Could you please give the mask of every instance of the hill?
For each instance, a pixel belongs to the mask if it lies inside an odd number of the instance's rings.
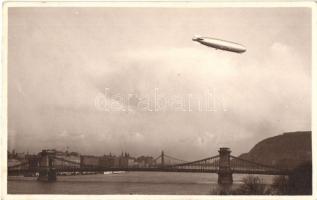
[[[273,165],[278,167],[287,168],[291,169],[299,165],[304,162],[311,161],[312,159],[312,152],[311,131],[303,131],[299,132],[288,132],[281,135],[276,136],[265,139],[256,144],[250,151],[239,156],[241,158],[268,165]]]

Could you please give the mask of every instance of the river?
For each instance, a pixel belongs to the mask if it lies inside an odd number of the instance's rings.
[[[218,188],[217,179],[217,174],[199,173],[160,172],[122,172],[124,173],[112,174],[81,175],[71,176],[58,176],[56,182],[44,182],[36,181],[36,177],[8,177],[8,194],[97,194],[129,194],[178,195],[207,195],[212,194]],[[234,186],[241,184],[241,180],[246,175],[233,175]],[[273,176],[260,175],[260,177],[266,185],[272,183]]]

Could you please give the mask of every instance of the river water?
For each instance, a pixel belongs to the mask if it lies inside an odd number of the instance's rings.
[[[8,194],[97,194],[135,194],[186,195],[206,195],[213,194],[215,190],[219,187],[217,183],[217,174],[199,173],[160,172],[123,172],[116,174],[77,175],[75,176],[58,176],[56,182],[44,182],[36,181],[36,177],[8,177]],[[233,175],[234,186],[241,184],[241,180],[246,175]],[[260,177],[266,185],[272,183],[273,176],[261,176]]]

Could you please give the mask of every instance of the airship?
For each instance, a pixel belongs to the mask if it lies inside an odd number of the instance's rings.
[[[240,44],[232,42],[219,39],[207,37],[195,36],[192,39],[193,41],[198,42],[209,47],[216,48],[214,49],[219,49],[232,52],[238,53],[242,53],[246,51],[246,47]]]

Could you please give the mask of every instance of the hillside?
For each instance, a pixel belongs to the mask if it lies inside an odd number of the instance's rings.
[[[312,161],[312,150],[311,135],[311,131],[303,131],[301,132],[291,132],[285,133],[281,135],[276,136],[265,139],[256,144],[249,152],[241,155],[238,157],[245,159],[253,161],[259,163],[281,167],[286,168],[293,168],[305,161]]]

